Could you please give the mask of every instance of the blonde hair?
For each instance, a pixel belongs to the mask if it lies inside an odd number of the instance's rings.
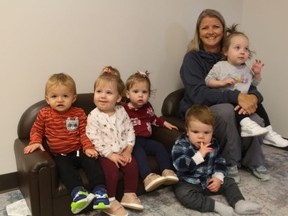
[[[59,74],[54,74],[50,76],[50,77],[46,83],[45,90],[45,94],[47,97],[48,92],[51,87],[55,87],[58,86],[63,85],[67,87],[71,88],[72,91],[75,96],[76,94],[76,86],[75,82],[72,77],[67,74],[63,73],[57,73]]]
[[[228,51],[229,47],[230,47],[232,38],[234,38],[236,36],[241,36],[245,37],[249,42],[249,40],[248,36],[244,33],[237,30],[237,26],[238,26],[237,24],[233,24],[231,27],[227,28],[226,33],[226,37],[223,44],[223,48],[222,49],[223,53]],[[248,52],[249,52],[248,58],[251,59],[253,54],[253,53],[249,48]],[[224,56],[224,60],[228,59],[226,58],[228,57]]]
[[[125,91],[125,85],[121,78],[119,76],[112,73],[105,73],[107,72],[100,74],[100,75],[96,80],[94,84],[94,92],[97,86],[98,86],[100,82],[114,82],[117,86],[117,90],[119,95],[123,96],[123,95]]]
[[[203,123],[204,124],[211,125],[214,129],[215,127],[215,115],[208,106],[204,105],[197,104],[192,106],[186,111],[185,118],[185,127],[188,128],[190,122],[194,120],[197,120]]]
[[[133,74],[127,79],[126,84],[126,90],[129,91],[135,83],[144,82],[146,82],[148,84],[148,88],[149,94],[150,96],[151,90],[151,82],[149,78],[149,74],[146,70],[145,72],[137,71],[137,72]]]
[[[212,17],[218,19],[221,23],[223,27],[223,37],[221,41],[221,46],[222,48],[224,37],[225,39],[225,34],[226,25],[224,17],[218,11],[211,9],[204,9],[200,14],[197,20],[196,26],[193,39],[191,41],[188,45],[187,50],[187,52],[192,51],[198,51],[200,50],[200,46],[202,42],[199,35],[200,33],[200,25],[202,21],[205,17]]]

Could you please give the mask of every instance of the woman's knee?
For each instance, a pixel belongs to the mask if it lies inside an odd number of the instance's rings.
[[[226,103],[222,103],[224,104],[220,104],[214,105],[210,107],[212,111],[217,115],[215,116],[218,116],[225,120],[226,121],[232,119],[230,118],[235,118],[235,114],[234,107],[232,104]]]

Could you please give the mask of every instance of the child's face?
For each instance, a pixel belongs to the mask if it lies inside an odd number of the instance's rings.
[[[60,113],[63,113],[70,109],[70,108],[75,101],[77,96],[76,96],[71,88],[72,87],[70,87],[63,85],[59,85],[57,86],[52,86],[47,90],[47,94],[45,97],[46,102],[50,105],[50,107]]]
[[[109,114],[109,115],[114,113],[115,111],[115,107],[116,103],[121,101],[121,97],[118,92],[117,87],[117,83],[113,81],[100,81],[96,87],[94,93],[94,102],[98,109],[103,112]]]
[[[126,95],[130,100],[129,105],[130,105],[134,108],[139,108],[146,104],[148,102],[150,94],[149,90],[149,86],[147,82],[145,81],[141,81],[143,82],[137,82],[127,91]]]
[[[195,119],[194,119],[189,122],[187,130],[187,136],[188,136],[191,143],[198,148],[200,148],[201,143],[206,144],[210,143],[212,139],[213,132],[213,128],[212,125],[208,125],[201,122]]]
[[[223,54],[226,56],[229,63],[235,66],[239,66],[243,64],[248,60],[249,56],[249,42],[247,38],[245,36],[241,35],[238,35],[231,38],[231,42],[229,47],[227,51]]]

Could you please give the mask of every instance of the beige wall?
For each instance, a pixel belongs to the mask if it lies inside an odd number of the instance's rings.
[[[264,97],[264,105],[270,117],[271,124],[275,130],[285,137],[288,137],[288,132],[287,127],[288,117],[287,113],[288,107],[288,102],[287,98],[288,90],[287,84],[288,76],[287,68],[288,32],[287,24],[288,16],[287,10],[288,6],[288,2],[284,0],[278,0],[274,1],[266,0],[252,0],[254,1],[244,0],[243,9],[243,28],[249,37],[251,46],[256,53],[255,57],[262,60],[265,65],[263,69],[263,80],[259,87],[260,90]]]
[[[180,87],[179,70],[188,41],[192,38],[197,17],[204,8],[214,8],[222,12],[228,22],[240,22],[242,13],[242,1],[234,0],[129,0],[40,0],[0,0],[0,75],[1,79],[0,92],[2,120],[0,125],[1,137],[1,147],[0,156],[2,163],[0,167],[0,175],[16,171],[13,144],[16,137],[17,124],[21,115],[29,106],[43,98],[45,82],[52,73],[65,72],[74,77],[79,93],[92,92],[93,83],[101,68],[107,65],[116,66],[121,72],[124,80],[132,73],[138,70],[148,70],[151,74],[152,88],[157,90],[156,94],[150,99],[159,115],[162,102],[165,96],[172,91]]]

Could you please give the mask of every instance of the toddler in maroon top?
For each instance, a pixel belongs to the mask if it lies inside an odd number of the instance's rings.
[[[178,178],[173,169],[171,158],[163,144],[155,140],[151,139],[152,131],[152,125],[159,127],[165,127],[169,129],[178,129],[177,127],[162,119],[157,117],[152,106],[148,101],[151,93],[151,83],[147,72],[140,72],[140,71],[130,76],[126,82],[126,96],[129,101],[123,104],[133,124],[136,136],[136,140],[132,154],[137,159],[140,175],[140,176],[144,182],[145,190],[148,192],[153,190],[163,184],[168,185],[178,183]],[[148,160],[148,156],[155,156],[160,168],[161,175],[152,172]]]

